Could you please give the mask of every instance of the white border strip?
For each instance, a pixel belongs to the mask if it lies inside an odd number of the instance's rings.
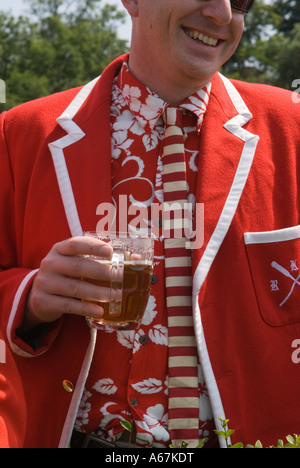
[[[7,327],[7,335],[8,341],[13,352],[22,357],[30,358],[34,357],[33,355],[28,353],[24,351],[14,344],[11,334],[12,332],[13,325],[19,305],[22,296],[26,287],[30,281],[33,276],[40,270],[37,269],[32,271],[24,278],[19,287],[16,293],[14,298],[10,315]]]
[[[222,431],[221,421],[217,418],[226,419],[225,413],[217,383],[215,378],[210,359],[207,347],[202,324],[200,307],[198,301],[198,296],[194,296],[193,300],[195,336],[198,348],[203,373],[205,377],[205,381],[208,391],[216,429]],[[226,448],[226,443],[223,437],[219,436],[219,443],[221,448]]]
[[[300,238],[300,225],[292,227],[273,231],[257,232],[249,233],[249,232],[244,234],[244,241],[246,245],[253,244],[258,244],[278,242],[283,242],[293,240]]]
[[[220,421],[217,418],[226,419],[224,409],[207,348],[198,300],[199,293],[208,274],[214,260],[222,244],[230,226],[235,213],[243,191],[251,168],[259,137],[242,128],[252,117],[252,115],[239,94],[231,82],[221,75],[223,81],[227,91],[233,103],[239,113],[223,126],[231,133],[245,142],[240,161],[230,191],[215,229],[195,272],[193,283],[193,301],[195,334],[200,358],[210,398],[217,429],[222,430]],[[226,447],[225,440],[219,436],[219,443],[222,448]]]
[[[200,261],[194,276],[194,294],[198,294],[206,278],[210,268],[222,244],[230,226],[248,178],[259,139],[259,136],[253,134],[242,128],[252,117],[252,115],[246,106],[241,97],[230,81],[221,75],[229,95],[235,105],[236,109],[244,113],[236,116],[223,126],[231,133],[244,141],[245,143],[234,179],[229,193],[223,208],[222,212],[215,229],[209,241],[205,251]]]
[[[90,334],[91,336],[89,345],[82,365],[81,370],[72,398],[65,421],[60,440],[58,448],[68,448],[71,440],[72,434],[74,427],[79,408],[82,398],[85,386],[86,381],[89,373],[95,349],[97,337],[97,330],[90,327]]]
[[[86,100],[96,84],[99,78],[98,77],[82,88],[68,107],[57,120],[58,123],[68,134],[58,140],[53,142],[48,145],[51,153],[63,202],[66,215],[72,236],[78,236],[82,235],[82,229],[71,183],[64,154],[64,149],[69,146],[77,142],[83,138],[85,134],[77,124],[72,120],[83,104]]]

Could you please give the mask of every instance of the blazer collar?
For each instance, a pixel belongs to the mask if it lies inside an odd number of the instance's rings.
[[[110,111],[111,87],[113,79],[118,72],[126,56],[122,56],[110,64],[100,77],[98,77],[83,87],[61,115],[57,118],[57,122],[67,134],[63,137],[50,143],[49,147],[52,157],[60,191],[69,227],[72,236],[81,236],[84,228],[91,229],[96,227],[96,219],[93,228],[88,223],[88,207],[79,209],[80,198],[83,198],[82,183],[73,183],[85,174],[84,186],[88,185],[87,179],[94,180],[96,168],[103,174],[104,166],[107,170],[107,175],[97,188],[97,194],[88,192],[88,198],[92,206],[91,194],[94,201],[93,211],[100,201],[109,201],[110,177],[111,140],[110,135],[110,123],[109,119]],[[94,184],[90,184],[87,190],[91,190]],[[81,164],[82,174],[77,168]],[[101,134],[101,144],[98,143]],[[76,166],[76,171],[71,169]],[[81,163],[85,160],[85,164]]]
[[[97,197],[99,202],[105,201],[110,202],[109,192],[110,182],[110,167],[111,149],[109,116],[110,112],[111,84],[125,59],[126,55],[120,57],[110,64],[103,74],[83,87],[57,120],[58,125],[67,133],[62,137],[50,143],[49,148],[52,156],[61,195],[70,231],[72,236],[81,235],[87,224],[83,222],[84,214],[78,209],[81,190],[76,183],[76,171],[72,171],[72,163],[77,161],[76,169],[78,173],[78,158],[87,156],[82,154],[84,146],[90,148],[85,150],[91,152],[92,145],[96,145],[101,133],[101,145],[96,146],[101,148],[101,155],[90,156],[89,164],[92,177],[94,164],[101,159],[102,167],[108,170],[103,187],[99,185]],[[208,160],[214,156],[204,147],[211,148],[210,140],[213,136],[214,144],[218,151],[226,149],[227,144],[222,142],[223,137],[230,142],[234,142],[234,157],[238,157],[237,168],[223,208],[224,212],[217,222],[215,231],[212,240],[220,246],[229,227],[239,200],[249,172],[258,140],[257,136],[253,135],[242,127],[253,117],[236,89],[231,82],[221,75],[217,74],[213,79],[211,96],[202,131],[200,149],[203,156],[202,160]],[[210,245],[208,245],[197,269],[196,276],[196,285],[202,284],[217,251],[212,251]],[[93,132],[89,129],[94,126],[95,139],[90,138],[86,140]],[[222,133],[218,132],[221,125]],[[83,171],[89,170],[84,166]],[[198,285],[195,290],[199,289]]]
[[[253,116],[235,87],[229,80],[220,74],[214,77],[210,103],[203,127],[200,146],[198,191],[195,202],[204,203],[205,218],[204,225],[204,244],[201,252],[195,254],[196,266],[194,278],[194,294],[197,296],[206,278],[210,268],[224,240],[233,219],[249,175],[259,138],[246,129],[245,125],[251,120]],[[203,193],[206,198],[202,199]]]

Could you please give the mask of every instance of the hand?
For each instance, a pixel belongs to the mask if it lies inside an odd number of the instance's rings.
[[[66,314],[89,316],[97,319],[103,315],[103,308],[99,305],[84,301],[108,301],[108,290],[81,280],[85,278],[93,280],[109,279],[109,268],[107,264],[96,261],[90,258],[85,258],[84,255],[100,256],[104,258],[111,258],[112,250],[111,246],[98,239],[90,237],[75,237],[55,244],[42,262],[38,273],[34,280],[28,299],[24,322],[21,329],[26,331],[41,323],[52,323]]]

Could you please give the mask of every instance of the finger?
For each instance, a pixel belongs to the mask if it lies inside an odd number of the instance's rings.
[[[56,251],[61,255],[70,256],[85,255],[89,255],[99,257],[110,258],[112,254],[112,247],[108,244],[104,242],[99,239],[91,237],[85,237],[74,237],[58,243],[55,246]]]
[[[66,314],[69,315],[73,315],[97,318],[101,318],[103,316],[104,310],[98,303],[90,302],[86,301],[82,301],[78,299],[70,298],[59,296],[52,296],[52,303],[55,311],[57,314],[59,310],[59,316]]]
[[[103,308],[97,303],[82,301],[78,299],[65,297],[57,295],[53,295],[41,294],[35,301],[39,301],[40,305],[38,309],[40,311],[35,316],[44,322],[53,322],[59,319],[65,314],[69,315],[73,315],[91,317],[96,319],[102,317],[104,312]]]
[[[53,270],[51,264],[48,271],[52,271],[58,274],[63,275],[67,277],[80,278],[87,278],[92,280],[96,280],[109,281],[111,272],[111,265],[110,261],[93,258],[80,256],[70,257],[66,256],[56,260]]]
[[[110,298],[110,288],[99,286],[93,282],[89,280],[80,280],[73,278],[63,278],[58,275],[56,276],[52,275],[51,280],[44,284],[44,292],[48,294],[87,301],[97,302],[95,303],[109,302]]]

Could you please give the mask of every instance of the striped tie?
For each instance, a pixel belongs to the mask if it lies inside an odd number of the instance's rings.
[[[192,316],[192,284],[191,251],[186,246],[185,228],[190,219],[185,219],[184,206],[187,202],[187,188],[184,139],[182,128],[182,114],[178,108],[167,107],[164,116],[166,128],[163,146],[163,174],[164,208],[163,224],[165,260],[166,294],[168,317],[169,347],[169,431],[172,442],[175,447],[180,447],[183,441],[189,444],[188,448],[196,447],[199,442],[199,407],[197,353]]]

